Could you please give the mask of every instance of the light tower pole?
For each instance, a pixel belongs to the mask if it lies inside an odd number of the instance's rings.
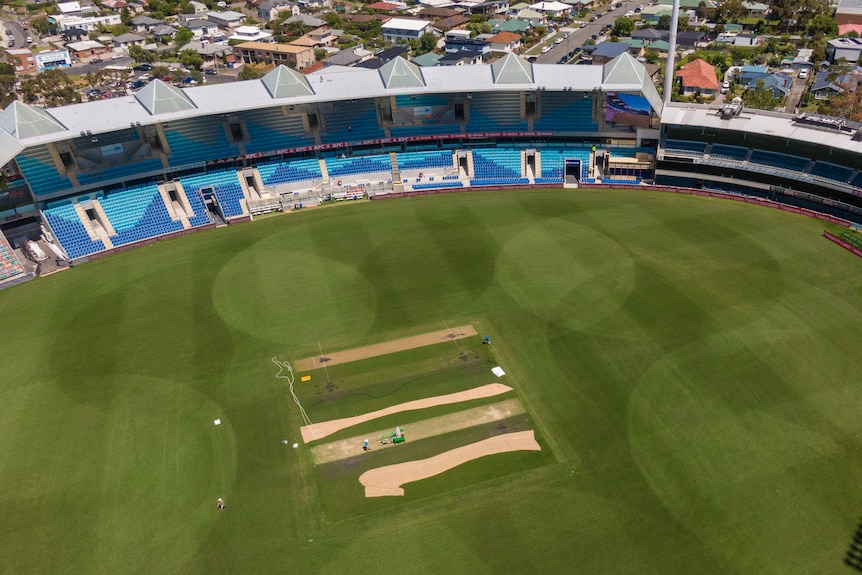
[[[678,25],[678,19],[680,0],[673,0],[668,55],[666,62],[666,67],[663,99],[665,104],[670,103],[674,77],[675,59],[675,55]]]

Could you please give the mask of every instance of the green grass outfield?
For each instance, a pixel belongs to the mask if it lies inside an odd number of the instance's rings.
[[[849,573],[843,560],[862,514],[862,273],[862,261],[821,237],[825,224],[793,214],[716,199],[639,192],[537,190],[447,195],[336,206],[205,232],[136,249],[0,292],[2,362],[0,389],[0,573],[162,574],[603,573]],[[305,447],[294,450],[280,441],[299,441],[300,417],[270,358],[298,360],[324,350],[334,351],[468,323],[492,338],[492,349],[547,449],[536,466],[528,452],[490,457],[407,487],[405,498],[329,514],[330,498]],[[330,418],[334,408],[319,404],[308,416]],[[228,510],[216,512],[217,497],[226,498]],[[310,404],[319,396],[299,384]]]

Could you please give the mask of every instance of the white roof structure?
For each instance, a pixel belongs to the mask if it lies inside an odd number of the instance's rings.
[[[394,29],[401,30],[420,31],[431,25],[430,22],[426,20],[419,20],[400,18],[392,18],[380,27],[384,30],[390,30]]]
[[[46,110],[15,102],[0,114],[0,127],[28,146],[65,140],[87,130],[95,134],[121,129],[133,124],[149,125],[178,119],[297,104],[306,104],[406,94],[461,92],[465,93],[507,90],[563,90],[643,93],[658,114],[661,109],[661,100],[642,65],[627,54],[622,54],[604,66],[569,66],[553,64],[531,64],[512,54],[489,65],[415,68],[411,63],[394,60],[378,70],[336,66],[331,66],[304,76],[287,69],[277,68],[259,80],[195,86],[182,89],[155,80],[132,96],[69,105]],[[9,160],[4,148],[0,156],[0,165]]]
[[[862,142],[853,141],[851,133],[842,133],[832,130],[820,129],[793,122],[794,115],[745,109],[742,115],[728,119],[723,119],[717,110],[706,105],[670,103],[665,108],[661,118],[661,124],[702,126],[708,128],[737,131],[743,134],[757,134],[772,137],[779,137],[841,149],[862,155]]]

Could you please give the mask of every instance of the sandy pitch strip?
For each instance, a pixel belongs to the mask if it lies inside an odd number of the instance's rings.
[[[524,409],[518,400],[513,398],[486,405],[479,406],[454,413],[411,423],[406,431],[411,442],[501,420],[524,413]],[[362,453],[360,448],[365,438],[373,438],[372,449],[400,448],[392,443],[383,445],[377,443],[377,438],[386,431],[391,432],[392,428],[315,446],[310,449],[315,464],[321,464],[348,459]]]
[[[404,495],[402,484],[418,481],[440,474],[464,463],[486,456],[506,452],[526,450],[540,451],[541,447],[535,440],[533,429],[509,434],[500,435],[465,446],[451,450],[427,459],[397,464],[369,470],[359,477],[359,481],[365,488],[365,497],[400,496]]]
[[[478,333],[472,325],[467,325],[439,331],[361,347],[343,351],[330,353],[323,356],[317,356],[296,361],[294,365],[295,371],[306,371],[319,368],[388,354],[464,338],[474,336]]]
[[[327,421],[304,426],[300,429],[304,443],[320,439],[343,429],[362,423],[385,416],[406,411],[415,410],[494,396],[513,390],[508,385],[493,383],[464,391],[406,402],[357,416]]]

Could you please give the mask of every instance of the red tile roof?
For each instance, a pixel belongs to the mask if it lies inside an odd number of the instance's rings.
[[[686,87],[717,91],[719,87],[714,66],[711,65],[701,59],[696,59],[681,67],[676,73],[676,77],[682,78],[682,84]]]

